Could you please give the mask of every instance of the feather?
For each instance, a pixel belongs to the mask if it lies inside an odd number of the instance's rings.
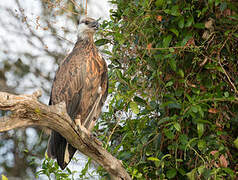
[[[54,80],[49,104],[52,105],[65,101],[66,105],[67,111],[73,122],[77,117],[80,117],[81,123],[86,128],[90,130],[92,129],[101,112],[101,109],[106,99],[107,95],[108,84],[107,71],[107,66],[105,60],[100,56],[96,47],[91,38],[83,39],[79,38],[75,45],[74,49],[72,51],[63,61],[59,67]],[[61,169],[65,168],[72,158],[76,150],[74,147],[67,143],[64,137],[61,136],[58,132],[52,131],[50,139],[48,145],[48,150],[47,152],[49,157],[57,159],[57,163],[60,165]],[[98,90],[100,87],[100,91]]]

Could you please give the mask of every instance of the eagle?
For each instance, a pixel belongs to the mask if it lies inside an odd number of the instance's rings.
[[[54,105],[65,101],[67,112],[71,119],[78,125],[84,128],[90,133],[94,127],[96,120],[100,117],[101,109],[106,99],[108,91],[108,84],[107,65],[105,61],[99,53],[94,42],[93,37],[99,25],[97,21],[89,17],[81,17],[78,28],[78,38],[72,51],[61,63],[56,73],[53,83],[50,98],[49,105]],[[55,159],[62,170],[67,166],[75,153],[77,149],[67,142],[66,139],[57,132],[52,130],[48,144],[47,153],[48,157]]]

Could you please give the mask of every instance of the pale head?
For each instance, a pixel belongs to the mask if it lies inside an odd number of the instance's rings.
[[[94,34],[98,28],[99,24],[98,25],[98,21],[94,20],[93,18],[87,17],[81,17],[80,20],[78,28],[78,38],[85,39],[92,39]]]

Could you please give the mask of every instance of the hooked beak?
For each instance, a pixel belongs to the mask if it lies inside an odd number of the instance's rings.
[[[90,26],[90,27],[96,29],[94,30],[98,30],[99,26],[99,25],[98,21],[95,21],[91,23]]]

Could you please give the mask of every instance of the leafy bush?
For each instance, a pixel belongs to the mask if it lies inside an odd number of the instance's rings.
[[[73,172],[68,168],[67,167],[65,171],[62,171],[56,161],[50,159],[46,154],[45,159],[42,164],[42,169],[37,172],[36,174],[36,178],[39,178],[40,174],[41,176],[42,174],[47,176],[49,180],[53,178],[52,177],[57,180],[63,179],[66,180],[74,179],[74,174],[77,172],[73,171]]]
[[[238,2],[230,0],[195,0],[191,1],[161,0],[113,0],[112,3],[116,5],[117,9],[111,10],[111,20],[103,23],[104,30],[102,33],[105,39],[99,41],[100,45],[110,42],[113,50],[104,50],[111,62],[109,66],[110,86],[111,99],[109,105],[109,112],[104,113],[98,132],[102,133],[101,137],[105,142],[107,149],[115,156],[123,161],[129,172],[134,179],[182,179],[186,178],[193,179],[234,179],[238,172],[238,153],[234,143],[238,135],[238,63],[237,59],[238,51]],[[101,175],[105,174],[101,170]]]

